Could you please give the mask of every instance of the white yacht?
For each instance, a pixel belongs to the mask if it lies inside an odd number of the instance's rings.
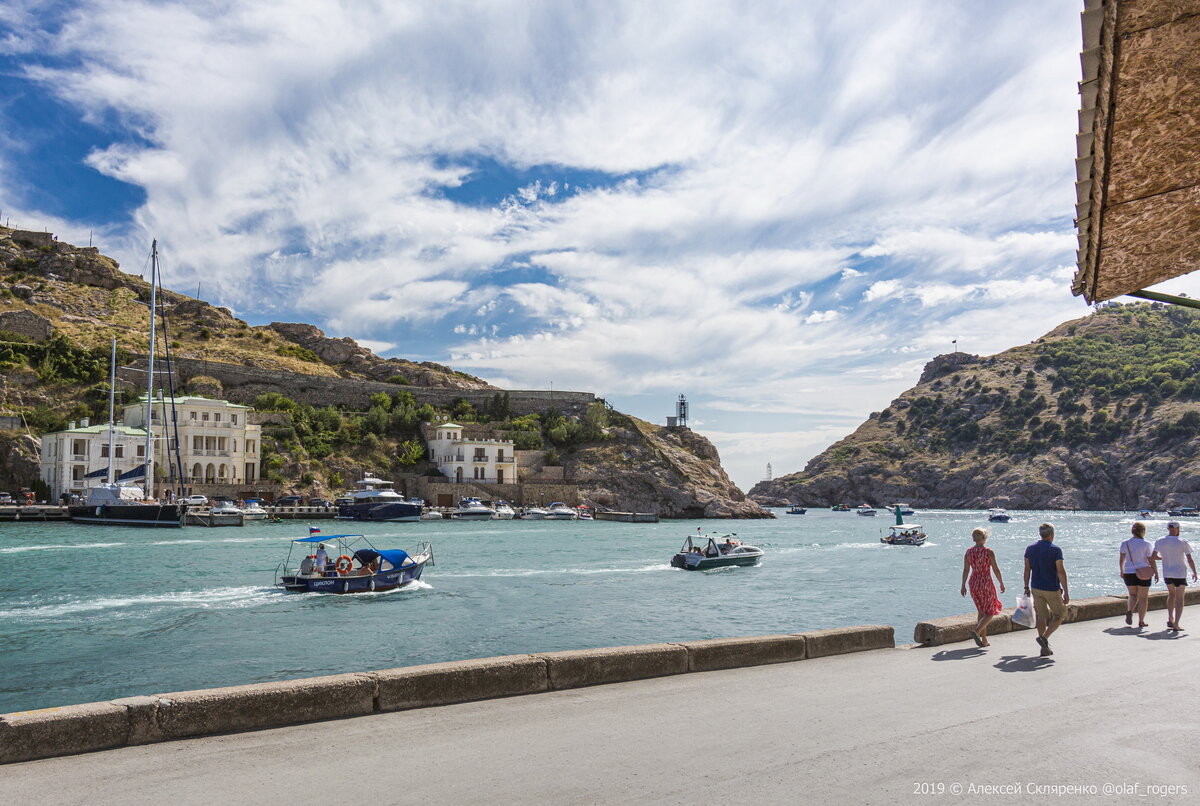
[[[516,514],[512,506],[506,501],[500,500],[495,503],[492,518],[500,520],[510,520],[514,518]]]
[[[456,520],[490,520],[495,513],[493,509],[485,505],[478,498],[471,497],[461,499],[459,504],[450,517]]]
[[[547,511],[546,509],[534,506],[524,508],[520,516],[520,519],[531,520],[541,520],[547,518]]]
[[[569,507],[563,502],[554,502],[549,505],[547,509],[546,519],[555,520],[575,520],[579,514],[573,508]]]
[[[413,522],[421,520],[423,505],[411,502],[395,491],[393,483],[370,475],[355,483],[356,488],[349,496],[354,503],[339,505],[336,518],[343,520],[364,520],[398,522]]]

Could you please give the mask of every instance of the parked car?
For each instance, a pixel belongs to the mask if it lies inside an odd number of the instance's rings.
[[[275,505],[277,507],[297,507],[302,505],[303,500],[301,496],[291,495],[293,496],[285,496],[276,500]]]
[[[183,498],[180,502],[190,506],[204,506],[208,504],[209,500],[205,495],[195,494]]]
[[[331,506],[330,502],[324,499],[320,498],[310,498],[307,504],[311,507],[318,507],[327,508]]]

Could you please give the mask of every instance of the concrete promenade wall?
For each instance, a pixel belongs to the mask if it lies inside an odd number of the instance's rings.
[[[935,646],[972,640],[970,633],[977,619],[976,614],[965,614],[919,622],[914,629],[914,641],[925,646]],[[1124,614],[1127,600],[1126,595],[1110,595],[1071,601],[1068,605],[1066,623],[1119,616]],[[995,617],[988,627],[988,635],[1031,629],[1012,622],[1014,609],[1010,608]],[[1156,591],[1149,594],[1149,610],[1166,609],[1166,591]],[[1186,588],[1185,605],[1200,603],[1200,588]]]
[[[0,715],[0,764],[192,737],[270,728],[296,724],[688,673],[802,660],[895,646],[892,626],[869,625],[799,633],[555,652],[487,658],[243,686],[159,694]]]
[[[222,383],[224,399],[249,406],[257,395],[267,392],[277,392],[295,400],[319,407],[330,405],[351,406],[366,410],[370,404],[370,396],[380,392],[394,394],[401,390],[410,392],[418,404],[429,403],[436,407],[447,407],[457,398],[464,398],[477,408],[487,406],[497,393],[508,394],[513,412],[518,415],[539,413],[551,407],[570,414],[581,414],[597,399],[591,392],[497,389],[475,390],[390,384],[383,382],[328,376],[307,375],[279,370],[186,358],[172,358],[177,381],[184,385],[189,378],[200,375],[213,377]],[[145,385],[145,372],[122,369],[118,371],[124,381]],[[139,355],[131,361],[134,370],[145,370],[146,358]]]

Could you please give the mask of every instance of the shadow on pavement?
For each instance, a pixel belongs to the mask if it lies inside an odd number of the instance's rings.
[[[1183,633],[1166,630],[1160,632],[1146,633],[1138,636],[1149,640],[1176,640],[1182,637]]]
[[[1018,656],[1001,656],[1000,662],[993,666],[1003,672],[1029,672],[1041,670],[1051,666],[1055,663],[1051,658]]]
[[[1104,629],[1103,632],[1110,635],[1119,636],[1136,636],[1140,634],[1144,628],[1139,628],[1135,626],[1123,626],[1121,627],[1112,627]]]
[[[940,651],[931,656],[931,660],[938,661],[945,661],[967,659],[981,656],[986,654],[984,649],[977,647],[970,647],[961,649]]]

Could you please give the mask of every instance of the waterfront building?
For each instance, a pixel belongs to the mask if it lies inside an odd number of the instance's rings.
[[[513,441],[493,438],[471,438],[466,435],[464,426],[449,422],[431,426],[432,435],[427,437],[428,453],[448,480],[457,483],[469,482],[495,484],[510,484],[518,482],[515,447]]]
[[[252,409],[247,406],[199,396],[178,396],[173,399],[158,397],[153,401],[150,426],[154,434],[155,484],[178,485],[176,466],[166,453],[167,439],[176,439],[172,424],[172,401],[178,432],[178,444],[183,472],[182,485],[188,493],[242,497],[244,492],[251,491],[260,480],[261,426],[249,422]],[[125,424],[139,428],[145,426],[146,400],[145,395],[138,401],[124,406]]]
[[[50,489],[50,501],[58,501],[63,494],[85,496],[87,488],[108,482],[108,469],[111,451],[113,478],[135,469],[144,462],[146,433],[143,429],[120,424],[112,425],[111,441],[108,424],[92,425],[86,419],[78,423],[72,422],[66,430],[46,434],[42,436],[40,456],[40,476]]]

